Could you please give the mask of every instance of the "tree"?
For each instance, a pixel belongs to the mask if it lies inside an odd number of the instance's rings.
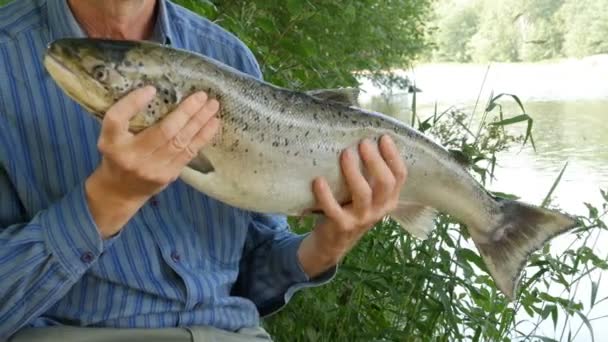
[[[467,2],[446,1],[437,3],[435,14],[436,18],[435,23],[438,26],[434,35],[436,46],[434,58],[439,61],[469,62],[472,60],[470,43],[471,39],[478,29],[479,16],[477,2]]]
[[[340,87],[357,85],[356,72],[370,72],[378,82],[382,82],[393,79],[382,77],[385,71],[397,67],[408,66],[427,46],[425,39],[429,29],[427,19],[431,11],[431,0],[362,0],[358,1],[340,0],[314,1],[288,0],[204,1],[182,0],[177,2],[186,5],[233,32],[251,48],[260,62],[265,78],[275,84],[297,89]]]
[[[527,0],[518,15],[518,19],[522,28],[521,32],[522,36],[519,54],[522,60],[527,61],[535,61],[553,58],[561,55],[563,36],[563,32],[559,29],[560,24],[556,14],[563,4],[565,0]]]
[[[520,37],[520,33],[515,23],[517,16],[515,10],[522,0],[509,1],[511,2],[497,1],[484,1],[481,11],[479,24],[477,33],[471,39],[472,54],[475,61],[480,62],[488,62],[492,61],[501,62],[517,61],[520,60],[519,51]]]
[[[564,40],[564,51],[567,56],[574,57],[580,57],[588,55],[603,53],[608,53],[608,12],[608,2],[604,1],[590,0],[566,0],[564,4],[559,11],[558,17],[563,28]]]

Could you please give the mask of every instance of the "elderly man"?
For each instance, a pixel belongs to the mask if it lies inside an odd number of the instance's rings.
[[[261,72],[251,52],[235,37],[214,24],[166,0],[18,0],[0,9],[0,230],[0,337],[18,341],[167,341],[247,341],[272,339],[260,326],[260,317],[279,311],[300,288],[322,285],[334,277],[337,263],[378,220],[394,208],[407,173],[390,138],[382,138],[379,149],[364,141],[358,150],[374,182],[367,183],[350,153],[342,154],[341,165],[354,199],[350,205],[338,206],[322,178],[310,185],[327,219],[317,225],[311,234],[301,236],[290,233],[285,217],[259,214],[234,208],[203,195],[176,178],[196,151],[212,138],[220,124],[215,116],[220,104],[201,93],[188,98],[165,120],[152,127],[170,135],[159,149],[126,130],[128,120],[149,102],[155,89],[138,89],[114,104],[100,126],[56,86],[42,66],[41,58],[48,43],[57,38],[85,36],[152,41],[201,53],[260,78]]]

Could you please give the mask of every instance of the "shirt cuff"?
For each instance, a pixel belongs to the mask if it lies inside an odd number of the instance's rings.
[[[105,249],[109,247],[118,236],[104,241],[99,232],[88,207],[85,192],[84,181],[78,185],[59,201],[46,210],[41,212],[35,219],[45,232],[45,241],[50,250],[52,255],[56,257],[64,268],[72,278],[77,279],[93,264]]]
[[[298,250],[301,243],[308,234],[303,235],[298,235],[284,243],[283,258],[278,258],[277,262],[280,262],[282,271],[275,281],[285,284],[291,284],[287,289],[283,297],[283,300],[277,303],[268,303],[266,304],[261,316],[267,316],[277,312],[287,303],[288,303],[296,292],[303,289],[325,285],[333,279],[337,273],[338,269],[337,264],[323,273],[311,279],[303,269],[298,256]]]

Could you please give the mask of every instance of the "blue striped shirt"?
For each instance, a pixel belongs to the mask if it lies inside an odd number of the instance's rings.
[[[0,338],[8,336],[22,328],[62,325],[121,327],[163,327],[207,325],[229,330],[260,324],[260,317],[278,311],[298,289],[324,284],[334,276],[335,268],[317,279],[309,279],[302,270],[297,258],[297,249],[303,237],[290,232],[285,217],[259,214],[234,208],[199,193],[178,180],[152,199],[133,217],[119,235],[109,240],[102,240],[88,210],[83,188],[84,181],[98,165],[101,157],[96,147],[100,124],[60,90],[41,64],[43,52],[50,41],[63,37],[85,36],[64,0],[18,0],[0,9]],[[154,37],[164,43],[204,54],[260,78],[260,70],[251,52],[235,37],[218,26],[168,1],[159,0]]]

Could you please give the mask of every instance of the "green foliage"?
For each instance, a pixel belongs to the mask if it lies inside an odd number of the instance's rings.
[[[507,2],[501,1],[493,1],[491,2],[485,2],[480,14],[478,30],[471,39],[471,53],[475,61],[481,62],[496,61],[515,61],[519,60],[519,54],[518,47],[520,42],[520,38],[517,30],[517,26],[513,23],[514,17],[513,12],[516,7],[515,3],[520,1]]]
[[[608,52],[608,42],[605,38],[608,33],[608,2],[601,0],[524,0],[504,1],[482,0],[439,0],[437,7],[437,15],[434,23],[436,30],[434,37],[436,44],[436,50],[433,54],[434,59],[440,61],[512,62],[519,61],[535,61],[560,57],[579,57]]]
[[[601,53],[608,53],[608,12],[608,2],[604,1],[582,0],[566,0],[564,5],[558,12],[560,22],[563,26],[564,42],[564,50],[567,55],[577,57]]]
[[[458,62],[468,62],[472,61],[470,43],[472,38],[478,29],[479,16],[475,7],[476,3],[472,2],[461,3],[451,2],[438,2],[436,8],[436,25],[440,28],[435,33],[435,40],[437,47],[435,51],[437,60],[453,61]]]
[[[378,82],[398,84],[400,80],[384,77],[384,70],[409,64],[427,47],[424,38],[427,34],[427,21],[431,8],[431,0],[363,0],[359,1],[339,0],[317,1],[284,0],[212,1],[181,0],[176,2],[185,5],[234,33],[251,48],[261,65],[265,79],[275,84],[295,89],[305,89],[351,86],[358,84],[354,73],[366,71],[372,73]]]

